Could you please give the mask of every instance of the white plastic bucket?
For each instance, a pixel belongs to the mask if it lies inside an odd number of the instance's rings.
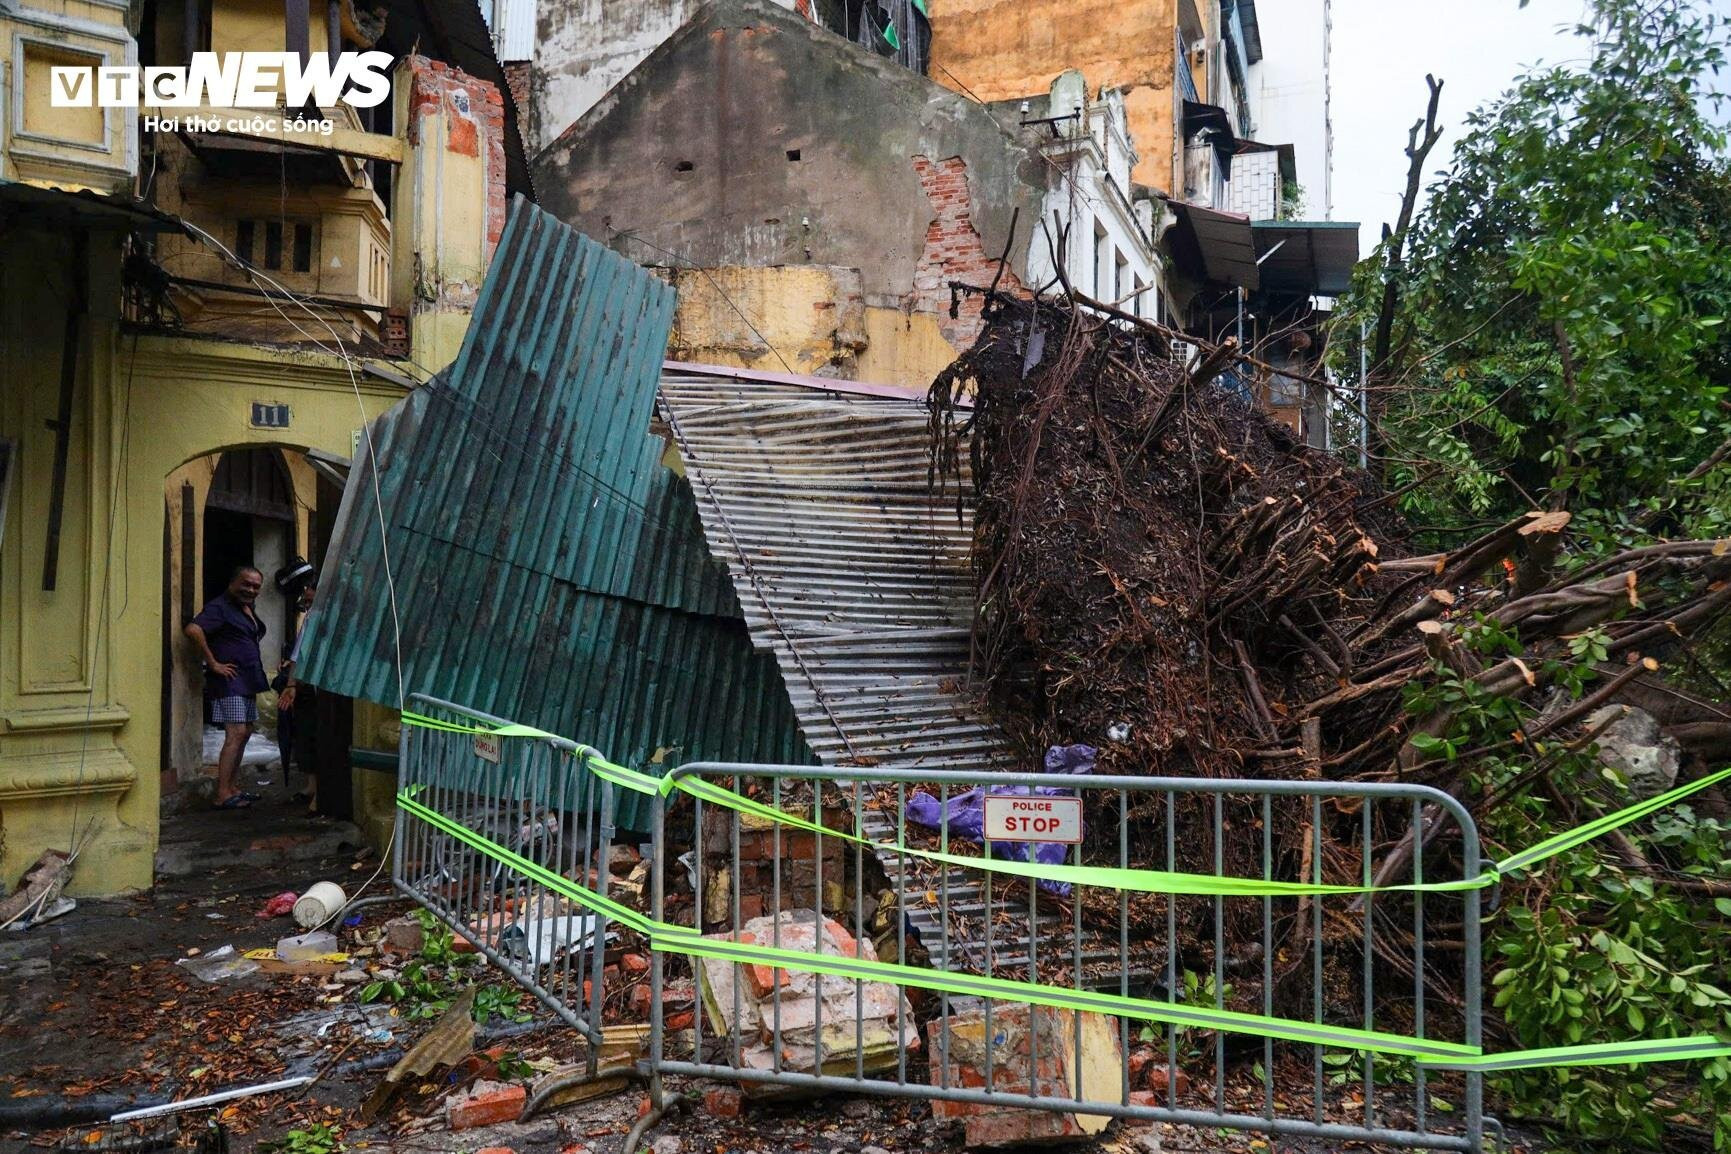
[[[295,922],[303,928],[310,929],[323,923],[335,915],[348,901],[341,887],[329,881],[319,881],[312,886],[296,901],[292,912]]]

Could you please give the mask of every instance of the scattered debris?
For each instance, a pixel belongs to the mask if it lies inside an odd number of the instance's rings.
[[[299,1088],[314,1081],[315,1075],[305,1075],[257,1085],[240,1087],[192,1098],[115,1114],[108,1121],[115,1123],[126,1122],[161,1116],[223,1103],[241,1098]]]
[[[255,916],[261,919],[267,919],[285,916],[293,911],[298,895],[292,891],[286,891],[270,899],[258,912]]]
[[[1663,733],[1658,719],[1645,710],[1629,705],[1608,705],[1588,715],[1585,724],[1588,731],[1595,733],[1600,759],[1622,775],[1636,800],[1645,800],[1668,791],[1675,785],[1683,757],[1681,746],[1674,738]]]
[[[220,948],[180,959],[174,964],[185,969],[202,982],[214,983],[245,976],[260,970],[260,964],[237,953],[231,944],[226,944]]]
[[[256,962],[261,972],[276,975],[301,975],[317,977],[333,977],[350,963],[350,955],[338,952],[297,958],[291,961],[286,961],[279,957],[275,949],[266,947],[247,951],[243,956],[250,961]]]
[[[879,982],[861,982],[761,965],[739,965],[717,959],[701,959],[699,977],[704,1008],[717,1033],[737,1039],[740,1066],[756,1070],[780,1069],[810,1073],[864,1070],[869,1073],[895,1068],[903,1053],[921,1047],[914,1016],[898,986]],[[792,910],[747,921],[739,932],[713,935],[716,939],[777,946],[782,949],[851,957],[857,955],[875,961],[877,952],[869,941],[858,942],[832,918],[819,921],[814,910]],[[747,1083],[747,1094],[771,1096],[786,1089],[765,1083]],[[816,1069],[820,1029],[824,1070]]]
[[[472,1050],[475,1030],[472,1014],[476,988],[470,987],[458,996],[430,1030],[387,1073],[360,1109],[360,1118],[369,1123],[381,1113],[409,1077],[425,1077],[440,1067],[457,1065]]]
[[[449,1129],[459,1131],[516,1119],[522,1111],[528,1093],[522,1084],[497,1082],[483,1079],[475,1082],[464,1092],[447,1100],[446,1121]]]
[[[275,952],[278,959],[288,962],[326,960],[328,956],[339,952],[339,943],[334,935],[325,931],[315,931],[287,937],[278,940]]]
[[[418,954],[425,944],[425,930],[418,919],[412,914],[406,914],[389,920],[384,927],[385,935],[384,941],[393,950],[407,954]]]
[[[1029,1007],[1025,1004],[992,1002],[988,1021],[987,1003],[977,999],[956,999],[939,1037],[947,1039],[947,1048],[933,1055],[929,1076],[932,1084],[974,1086],[1005,1093],[1078,1097],[1093,1101],[1117,1101],[1125,1074],[1116,1020],[1106,1015]],[[1037,1141],[1081,1140],[1103,1132],[1111,1119],[1102,1115],[1056,1113],[935,1099],[932,1106],[934,1119],[963,1119],[968,1147],[1012,1146]]]
[[[332,882],[320,881],[311,886],[294,904],[292,911],[296,923],[305,929],[312,930],[331,920],[347,903],[347,896],[341,887]]]
[[[72,867],[76,855],[50,849],[45,851],[25,873],[17,889],[0,903],[0,927],[46,920],[41,913],[54,905],[71,877]]]

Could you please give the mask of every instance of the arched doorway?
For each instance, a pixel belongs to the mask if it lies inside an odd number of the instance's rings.
[[[282,598],[268,578],[292,556],[300,553],[294,485],[281,451],[273,448],[251,448],[225,451],[219,457],[204,504],[202,532],[202,604],[223,593],[236,566],[251,564],[268,577],[255,609],[270,629],[264,644],[266,667],[274,670],[287,632],[288,614]]]
[[[335,529],[348,462],[342,459],[283,446],[253,445],[218,451],[188,461],[166,476],[163,545],[163,695],[162,789],[165,799],[190,783],[212,778],[203,691],[202,664],[181,631],[205,604],[223,592],[236,565],[251,564],[263,572],[266,583],[254,608],[268,628],[260,652],[267,672],[275,673],[288,641],[291,609],[271,581],[275,571],[296,553],[321,565]],[[352,701],[334,694],[319,692],[299,723],[304,742],[296,745],[297,764],[318,773],[320,813],[347,818],[352,805],[348,751],[352,738]],[[278,738],[274,693],[259,696],[261,742]],[[173,807],[189,804],[183,797]]]
[[[281,659],[290,621],[289,609],[270,578],[293,554],[306,554],[306,544],[317,530],[313,514],[319,498],[318,478],[301,453],[272,446],[242,446],[189,460],[166,478],[164,661],[164,793],[209,775],[208,706],[204,699],[202,665],[181,631],[203,605],[223,593],[236,566],[250,564],[267,578],[254,609],[268,629],[261,646],[265,668],[273,673]],[[274,698],[267,694],[260,698],[262,732],[268,735],[274,728]]]

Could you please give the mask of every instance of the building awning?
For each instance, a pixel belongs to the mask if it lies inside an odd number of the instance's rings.
[[[1257,221],[1248,226],[1254,238],[1256,258],[1260,260],[1260,288],[1265,292],[1306,295],[1337,296],[1347,291],[1358,256],[1359,223],[1355,222]]]
[[[1168,203],[1177,217],[1177,225],[1172,231],[1172,247],[1176,261],[1187,274],[1201,281],[1242,287],[1253,290],[1259,287],[1257,253],[1251,222],[1246,216],[1174,200]]]
[[[186,232],[179,219],[139,199],[119,194],[105,194],[86,189],[68,189],[0,179],[0,213],[20,216],[48,225],[81,229],[152,232]]]
[[[1253,65],[1259,63],[1264,55],[1260,32],[1258,16],[1254,0],[1236,0],[1236,7],[1239,15],[1245,42],[1244,46],[1248,62]]]

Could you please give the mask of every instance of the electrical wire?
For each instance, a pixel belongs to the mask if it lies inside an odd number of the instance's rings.
[[[716,292],[742,320],[752,332],[775,356],[789,374],[794,374],[795,370],[769,340],[753,323],[750,318],[716,281],[708,269],[697,264],[681,254],[658,246],[644,239],[634,231],[626,229],[613,229],[613,236],[620,236],[669,257],[702,274]]]
[[[367,463],[373,491],[375,511],[380,533],[381,556],[393,628],[393,651],[399,712],[407,706],[403,671],[400,617],[388,542],[388,532],[378,477],[379,471],[371,424],[360,389],[355,359],[351,356],[341,336],[327,319],[316,313],[287,288],[240,258],[209,232],[189,222],[185,222],[187,227],[207,240],[222,253],[231,264],[276,290],[325,328],[336,345],[335,356],[341,360],[348,374],[362,424],[361,429],[367,448]],[[267,294],[266,299],[283,319],[315,345],[327,352],[331,351],[299,325]]]

